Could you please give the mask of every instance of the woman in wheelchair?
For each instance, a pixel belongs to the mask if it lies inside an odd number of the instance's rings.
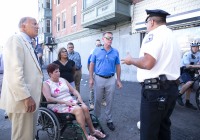
[[[60,77],[59,66],[59,65],[53,63],[48,65],[47,70],[48,74],[50,78],[43,83],[43,93],[48,103],[49,102],[56,102],[56,104],[48,104],[47,108],[48,108],[57,113],[70,113],[75,115],[77,121],[83,130],[84,133],[88,140],[97,140],[97,138],[104,138],[107,136],[101,132],[100,131],[95,129],[92,123],[89,112],[88,107],[86,106],[77,90],[76,90],[64,79]],[[91,135],[88,135],[88,134],[85,127],[86,122],[87,123]],[[70,93],[71,93],[78,99],[76,100],[72,97]]]

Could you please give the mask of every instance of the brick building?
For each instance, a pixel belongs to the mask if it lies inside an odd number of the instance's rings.
[[[112,31],[114,38],[112,47],[119,49],[120,59],[126,56],[127,52],[131,53],[133,57],[138,57],[140,48],[141,42],[145,34],[145,26],[144,21],[146,17],[145,9],[161,9],[165,10],[171,14],[167,19],[168,25],[174,32],[181,47],[184,50],[189,48],[189,42],[194,39],[198,40],[200,37],[200,0],[183,0],[185,1],[176,0],[108,0],[38,0],[43,2],[50,1],[52,9],[51,28],[51,34],[50,36],[54,38],[57,44],[52,51],[47,51],[46,56],[47,63],[49,63],[57,58],[57,50],[61,47],[66,47],[69,41],[74,43],[75,47],[75,51],[79,52],[82,58],[83,72],[84,74],[88,74],[87,65],[87,59],[91,50],[95,47],[95,39],[102,39],[102,33],[107,30]],[[122,65],[122,72],[121,79],[128,81],[136,81],[136,68],[131,66]],[[42,42],[45,42],[44,38]]]

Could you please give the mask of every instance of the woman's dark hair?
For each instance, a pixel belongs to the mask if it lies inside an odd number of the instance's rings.
[[[64,49],[65,50],[67,54],[67,49],[63,47],[59,49],[58,54],[58,60],[61,60],[61,53]],[[68,61],[68,56],[67,59]]]
[[[48,74],[51,73],[52,73],[57,69],[59,69],[59,65],[55,64],[56,63],[52,63],[47,66],[47,70]]]

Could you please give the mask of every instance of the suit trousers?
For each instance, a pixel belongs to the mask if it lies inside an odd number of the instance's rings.
[[[11,121],[12,126],[11,139],[12,140],[34,140],[35,138],[36,126],[38,111],[36,111],[32,113],[8,113],[8,116]]]
[[[82,77],[82,73],[81,68],[80,70],[76,70],[74,76],[74,80],[76,89],[80,94],[80,82]]]
[[[103,96],[105,95],[106,104],[107,104],[105,108],[106,121],[108,122],[112,122],[112,105],[114,96],[115,88],[115,76],[111,76],[113,77],[107,79],[100,77],[97,75],[95,75],[94,78],[94,107],[94,111],[95,115],[99,118],[101,113],[101,104]]]
[[[174,109],[176,102],[176,101],[178,94],[178,86],[174,83],[175,84],[170,84],[170,86],[166,89],[162,87],[158,90],[154,90],[144,89],[144,85],[142,88],[141,97],[140,122],[141,120],[140,135],[140,140],[170,140],[171,138],[171,133],[170,128],[171,124],[170,117]],[[164,98],[166,102],[159,102],[160,100],[158,99],[163,98]],[[163,106],[164,104],[164,108],[160,109],[161,105]]]

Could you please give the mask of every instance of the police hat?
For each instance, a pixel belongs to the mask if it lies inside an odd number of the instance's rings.
[[[193,47],[199,47],[200,45],[200,43],[198,42],[194,42],[196,43],[191,43],[190,46]]]
[[[146,19],[146,22],[148,18],[153,16],[157,16],[166,18],[166,16],[171,15],[169,13],[160,9],[157,9],[153,10],[146,10],[146,12],[148,16]]]

